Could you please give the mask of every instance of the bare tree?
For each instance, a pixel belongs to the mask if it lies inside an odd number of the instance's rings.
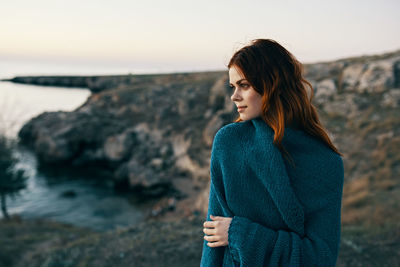
[[[0,196],[1,208],[3,216],[7,219],[10,217],[7,211],[6,196],[13,198],[18,195],[20,190],[26,187],[26,177],[23,170],[17,170],[14,168],[16,161],[13,155],[12,150],[16,143],[16,139],[11,137],[13,128],[16,126],[19,114],[16,114],[16,109],[17,105],[13,105],[12,109],[5,105],[5,97],[3,97],[3,101],[0,107]],[[14,116],[10,116],[10,111],[14,111]],[[5,113],[7,110],[8,114]]]
[[[0,188],[1,208],[4,218],[10,218],[7,211],[6,198],[7,195],[13,198],[17,195],[20,190],[26,187],[26,178],[23,170],[14,170],[15,159],[12,154],[11,146],[11,142],[4,136],[0,136]]]

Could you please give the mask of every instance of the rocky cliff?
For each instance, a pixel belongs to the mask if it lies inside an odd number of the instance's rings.
[[[127,188],[139,193],[155,196],[167,195],[171,191],[184,204],[177,209],[185,209],[187,213],[201,211],[204,215],[207,208],[210,152],[213,136],[220,127],[231,122],[237,115],[230,97],[227,71],[219,72],[185,73],[151,75],[105,76],[101,78],[102,83],[113,85],[105,90],[92,94],[84,104],[72,112],[61,112],[43,113],[26,124],[19,133],[20,141],[34,150],[43,164],[69,164],[73,166],[86,168],[90,166],[114,181],[117,188]],[[343,217],[343,224],[358,223],[368,225],[383,225],[389,220],[394,223],[399,221],[400,185],[399,179],[400,165],[400,126],[398,117],[400,101],[400,51],[381,55],[357,57],[305,65],[306,78],[312,83],[315,94],[314,103],[319,112],[321,120],[339,150],[344,153],[345,171],[345,183]]]
[[[225,123],[233,119],[233,106],[228,99],[227,72],[205,72],[203,73],[182,73],[166,75],[141,75],[131,84],[121,84],[116,88],[92,94],[84,104],[73,112],[58,112],[44,113],[34,118],[23,127],[19,133],[20,141],[35,151],[42,165],[69,165],[78,168],[91,168],[95,170],[96,175],[105,179],[112,179],[117,189],[130,190],[145,196],[158,197],[173,197],[166,200],[160,199],[160,203],[154,207],[154,213],[159,213],[177,200],[185,200],[192,203],[201,188],[204,188],[209,178],[209,163],[211,143],[215,132]],[[178,204],[178,210],[187,210],[189,204]],[[102,78],[113,80],[114,76]]]

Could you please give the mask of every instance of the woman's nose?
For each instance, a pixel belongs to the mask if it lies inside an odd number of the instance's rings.
[[[240,100],[240,96],[238,95],[236,91],[232,94],[231,99],[233,101],[235,101]]]

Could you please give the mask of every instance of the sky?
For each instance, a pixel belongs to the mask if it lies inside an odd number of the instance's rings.
[[[44,62],[58,62],[62,64],[78,64],[85,63],[115,66],[126,66],[153,69],[199,70],[224,70],[234,52],[255,38],[270,38],[276,40],[297,57],[302,63],[312,63],[354,56],[384,53],[400,49],[400,20],[398,14],[400,7],[400,0],[388,0],[372,1],[368,0],[302,1],[285,0],[275,1],[241,0],[203,0],[199,1],[181,0],[112,0],[64,0],[7,0],[2,2],[0,12],[0,60],[19,59]]]

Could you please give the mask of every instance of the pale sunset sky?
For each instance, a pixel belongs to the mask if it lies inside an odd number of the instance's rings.
[[[17,0],[13,1],[2,1],[0,12],[1,27],[0,60],[22,60],[56,62],[60,64],[100,64],[112,66],[124,66],[126,70],[140,68],[187,71],[206,70],[224,70],[233,52],[254,38],[268,38],[275,39],[290,51],[303,63],[309,63],[334,60],[345,57],[384,53],[400,49],[400,20],[398,15],[400,10],[400,1],[396,0],[371,1],[367,0],[304,1],[282,0],[271,1],[203,0],[199,1],[181,0],[113,0],[64,0]]]

